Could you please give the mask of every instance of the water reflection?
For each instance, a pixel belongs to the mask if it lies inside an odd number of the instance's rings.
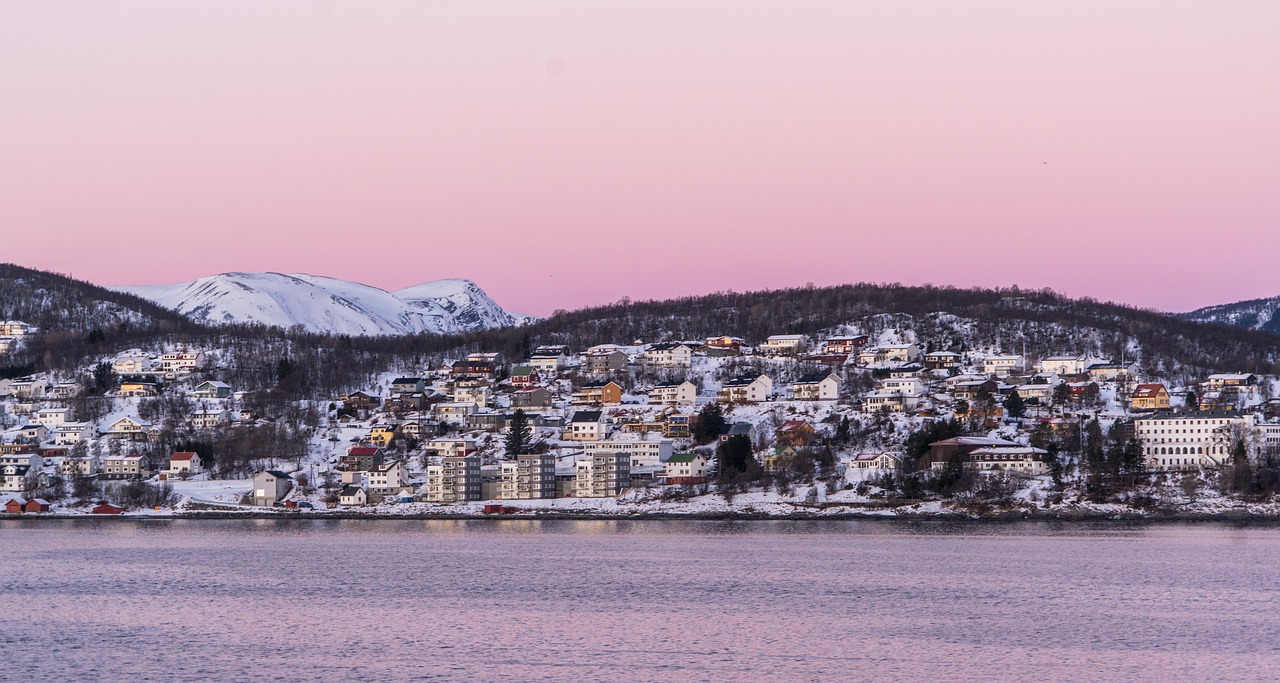
[[[833,521],[777,522],[625,520],[266,520],[81,521],[0,521],[0,588],[8,614],[21,616],[22,628],[3,631],[6,670],[74,680],[159,680],[263,677],[458,680],[669,680],[1034,679],[1147,680],[1263,679],[1280,667],[1273,645],[1280,637],[1280,584],[1272,570],[1280,561],[1280,529],[1200,523],[1186,525]]]

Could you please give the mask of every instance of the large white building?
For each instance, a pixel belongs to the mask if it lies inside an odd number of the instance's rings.
[[[1244,437],[1253,457],[1260,450],[1257,427],[1253,415],[1231,411],[1197,411],[1184,413],[1161,413],[1134,420],[1135,436],[1142,444],[1144,459],[1149,468],[1175,470],[1199,467],[1217,467],[1229,461],[1235,440]]]
[[[631,467],[657,467],[669,459],[674,452],[674,442],[670,439],[663,438],[650,440],[636,439],[615,439],[584,442],[584,454],[589,457],[605,454],[622,453],[629,456]]]

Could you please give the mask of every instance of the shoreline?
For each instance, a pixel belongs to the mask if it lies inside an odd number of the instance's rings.
[[[1108,523],[1219,523],[1273,525],[1280,526],[1280,515],[1252,513],[1246,511],[1226,513],[1113,513],[1097,511],[1011,511],[983,514],[969,514],[957,512],[907,513],[877,514],[853,511],[824,514],[797,513],[781,514],[754,512],[706,512],[684,513],[641,512],[621,514],[608,514],[585,512],[545,512],[512,514],[432,513],[417,512],[400,514],[378,512],[328,511],[313,512],[217,511],[200,510],[110,515],[42,513],[0,513],[0,521],[23,520],[163,521],[172,520],[283,520],[298,521],[357,520],[380,521],[613,521],[881,521],[893,523],[910,522],[965,522],[1003,524],[1023,522]]]

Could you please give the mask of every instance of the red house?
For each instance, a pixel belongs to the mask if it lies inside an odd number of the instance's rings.
[[[49,502],[42,499],[32,499],[25,504],[24,512],[29,513],[45,513],[50,512],[51,506]]]
[[[19,496],[8,500],[5,504],[4,511],[11,514],[20,514],[24,511],[27,501]]]
[[[102,503],[94,508],[91,512],[94,514],[121,514],[125,512],[125,508],[120,507],[107,503]]]

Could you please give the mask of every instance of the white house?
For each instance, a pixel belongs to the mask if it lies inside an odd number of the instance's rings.
[[[981,367],[985,373],[999,377],[1003,377],[1016,372],[1022,372],[1025,368],[1025,362],[1021,355],[998,355],[985,358]]]
[[[69,420],[71,415],[71,409],[67,408],[43,408],[35,412],[32,416],[32,421],[51,429],[55,429]]]
[[[206,354],[201,350],[189,351],[183,350],[163,354],[161,358],[161,369],[168,373],[187,374],[197,369],[204,368],[207,364]]]
[[[368,472],[366,476],[370,492],[384,495],[393,493],[405,487],[408,483],[407,471],[403,463],[397,459],[376,466]]]
[[[768,400],[773,392],[773,382],[768,375],[760,375],[739,377],[725,382],[717,394],[717,401],[724,403],[758,403]]]
[[[679,368],[691,368],[693,348],[688,344],[677,342],[650,345],[643,355],[645,362],[658,367]]]
[[[648,391],[649,400],[650,404],[670,404],[693,403],[697,400],[697,388],[694,382],[687,381],[657,385]]]
[[[200,429],[211,429],[226,425],[230,422],[229,411],[222,409],[201,409],[193,412],[189,420],[193,428]]]
[[[339,504],[343,506],[354,507],[360,507],[368,504],[368,493],[363,486],[356,485],[347,485],[342,488],[339,495]]]
[[[852,481],[859,481],[884,474],[901,468],[901,459],[897,455],[886,452],[881,453],[862,453],[843,460],[845,468],[845,479]]]
[[[565,440],[576,441],[596,441],[602,438],[607,432],[605,420],[601,411],[576,411],[572,417],[567,427],[563,432],[561,438]]]
[[[838,400],[840,393],[840,381],[838,376],[833,373],[819,373],[804,377],[790,385],[789,392],[793,400]]]
[[[1035,370],[1041,373],[1061,375],[1076,375],[1085,373],[1089,365],[1093,360],[1078,356],[1052,356],[1041,359],[1035,366]]]
[[[667,484],[676,485],[705,483],[707,476],[709,464],[707,457],[697,453],[671,454],[664,465],[664,474]]]
[[[108,427],[106,434],[111,436],[134,439],[146,438],[157,429],[149,422],[140,418],[126,416],[119,419],[114,422]]]
[[[166,472],[167,477],[182,477],[200,474],[204,471],[202,460],[198,454],[194,452],[174,452],[170,458]]]
[[[153,363],[150,358],[143,356],[123,356],[115,359],[112,365],[113,370],[116,374],[123,375],[130,375],[148,373],[152,370]]]
[[[64,422],[55,429],[53,437],[55,445],[65,446],[77,444],[89,437],[92,431],[93,425],[87,422]]]
[[[61,461],[59,465],[59,473],[65,476],[92,476],[98,474],[101,470],[101,459],[91,456],[78,457],[66,456]]]
[[[923,394],[925,389],[924,383],[919,377],[912,376],[910,377],[891,377],[882,381],[879,389],[885,392],[896,393],[905,396],[917,397]]]

